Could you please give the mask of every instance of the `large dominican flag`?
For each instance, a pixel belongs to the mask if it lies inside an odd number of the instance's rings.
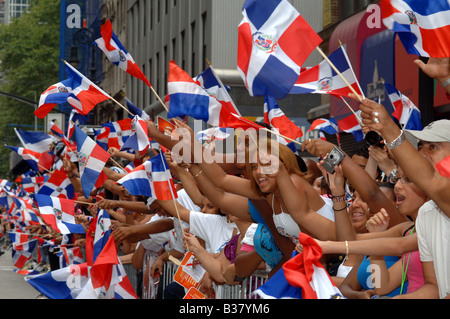
[[[307,22],[287,0],[246,0],[242,10],[243,18],[238,28],[238,69],[251,96],[258,96],[269,95],[279,99],[284,98],[289,92],[299,76],[302,65],[314,49],[323,41]]]
[[[139,195],[148,196],[155,199],[164,200],[170,200],[177,197],[177,193],[175,189],[168,165],[162,152],[160,154],[147,161],[130,172],[117,182],[125,187],[131,195]]]
[[[111,156],[76,125],[74,134],[77,145],[79,169],[81,177],[81,183],[84,197],[88,199],[106,163]]]
[[[426,57],[445,58],[450,56],[450,2],[447,0],[382,0],[381,5],[383,22],[387,28],[397,33],[408,53]]]

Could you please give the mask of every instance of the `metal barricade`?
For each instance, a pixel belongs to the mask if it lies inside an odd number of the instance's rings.
[[[255,273],[244,279],[239,285],[231,285],[227,284],[221,285],[214,285],[217,299],[259,299],[259,297],[253,294],[253,291],[263,285],[267,280],[267,272],[263,271],[256,271]],[[165,287],[172,283],[175,274],[179,266],[168,260],[164,265],[161,277],[161,281],[159,282],[161,295],[163,296]],[[149,272],[144,271],[142,299],[155,299],[158,291],[158,285],[151,284],[147,288],[145,283],[151,283],[153,282]],[[146,256],[144,264],[144,270],[147,267],[151,268],[151,263],[147,263],[151,260],[151,256]],[[149,276],[146,280],[145,276]]]

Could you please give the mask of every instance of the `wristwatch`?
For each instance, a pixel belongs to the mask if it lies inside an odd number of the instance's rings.
[[[395,170],[392,170],[387,179],[388,179],[388,182],[392,184],[396,184],[397,180],[398,180],[397,175],[398,170],[397,169],[393,169]]]
[[[398,137],[391,142],[389,142],[385,141],[385,145],[388,149],[392,150],[402,144],[405,140],[405,136],[403,130]]]

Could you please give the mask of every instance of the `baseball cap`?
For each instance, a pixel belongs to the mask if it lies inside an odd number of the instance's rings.
[[[435,121],[426,126],[422,131],[412,130],[404,130],[409,135],[410,135],[416,139],[421,140],[427,142],[450,142],[450,120],[444,119],[442,120]]]

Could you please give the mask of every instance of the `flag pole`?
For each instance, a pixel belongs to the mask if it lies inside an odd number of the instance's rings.
[[[350,89],[352,92],[352,93],[356,95],[361,103],[363,102],[362,98],[356,91],[349,83],[337,68],[330,60],[318,45],[316,48],[316,49],[329,64],[333,69],[345,83]]]
[[[150,88],[157,98],[167,112],[169,112],[168,108],[167,107],[160,97],[154,89],[153,86],[150,85]]]
[[[343,101],[356,117],[361,126],[363,126],[362,120],[358,115],[348,103],[341,95],[340,97],[342,101]]]

